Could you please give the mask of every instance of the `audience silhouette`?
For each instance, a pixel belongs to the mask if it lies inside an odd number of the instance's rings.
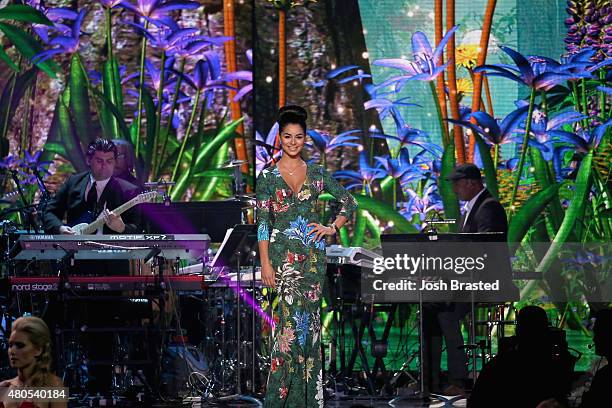
[[[570,390],[574,363],[566,348],[560,347],[553,338],[546,313],[542,308],[535,306],[526,306],[520,310],[517,319],[516,335],[511,348],[502,351],[483,367],[468,401],[468,408],[494,407],[535,408],[541,403],[545,402],[545,406],[551,406],[552,400],[564,405]]]
[[[595,345],[595,353],[600,356],[606,357],[608,364],[597,371],[592,381],[590,389],[583,394],[581,407],[586,408],[599,407],[604,406],[606,399],[610,404],[610,392],[612,389],[612,367],[609,365],[612,357],[612,309],[606,309],[598,312],[593,330],[594,334],[593,340]]]

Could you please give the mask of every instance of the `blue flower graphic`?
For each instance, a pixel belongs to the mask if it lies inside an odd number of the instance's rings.
[[[301,241],[304,246],[309,246],[314,243],[316,249],[325,250],[325,240],[320,240],[315,242],[311,233],[313,228],[308,226],[308,221],[304,218],[302,216],[298,216],[296,220],[292,221],[289,228],[282,232],[290,239],[296,239]]]
[[[292,318],[296,321],[295,326],[297,334],[297,340],[300,346],[305,346],[307,334],[309,329],[310,317],[309,313],[306,311],[301,312],[297,310]]]

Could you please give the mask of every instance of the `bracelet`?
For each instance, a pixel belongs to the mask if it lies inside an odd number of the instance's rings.
[[[329,227],[332,227],[334,230],[334,234],[335,234],[339,233],[339,229],[337,225],[334,223],[330,224]]]

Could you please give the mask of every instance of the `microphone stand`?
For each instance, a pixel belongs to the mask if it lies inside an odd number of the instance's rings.
[[[42,195],[42,199],[48,200],[50,197],[50,193],[45,185],[39,170],[37,169],[32,169],[32,170],[38,181],[38,185]]]
[[[16,185],[17,190],[21,200],[24,207],[28,205],[28,204],[23,191],[21,187],[20,181],[17,175],[18,174],[16,170],[10,170],[11,176],[11,177]]]
[[[18,172],[15,170],[10,170],[11,176],[16,186],[18,194],[20,198],[22,203],[22,207],[18,210],[22,215],[24,219],[24,227],[29,233],[33,229],[36,234],[36,223],[33,219],[33,212],[32,210],[33,206],[28,204],[19,179],[18,176]]]
[[[224,402],[233,401],[245,401],[253,404],[259,407],[263,406],[261,402],[256,398],[252,396],[243,393],[241,372],[242,366],[242,362],[241,349],[242,345],[241,336],[241,312],[242,292],[241,273],[242,265],[241,260],[243,256],[247,264],[250,260],[254,261],[253,257],[253,253],[250,248],[246,245],[249,235],[245,233],[241,238],[234,252],[235,256],[237,275],[236,283],[237,287],[235,296],[236,298],[236,336],[237,340],[236,361],[236,381],[235,394],[218,398],[218,401]],[[255,276],[254,266],[254,262],[252,262],[252,272]],[[253,352],[255,351],[254,340],[253,342]],[[252,314],[256,313],[253,309]],[[254,383],[252,388],[254,389]]]
[[[256,313],[253,308],[251,311],[251,331],[252,341],[251,345],[252,349],[251,370],[251,391],[254,396],[256,395],[256,357],[257,353],[256,342],[257,337],[256,334]],[[254,301],[256,298],[256,288],[255,284],[256,276],[256,265],[257,251],[253,250],[249,252],[249,257],[251,264],[252,277],[251,284],[251,295]]]
[[[429,389],[425,388],[424,362],[425,356],[424,350],[423,321],[423,295],[421,290],[418,290],[418,303],[419,345],[419,389],[412,394],[399,396],[391,400],[388,404],[393,407],[398,403],[405,401],[415,401],[419,400],[424,401],[428,401],[430,396]],[[428,238],[431,242],[437,240],[437,230],[433,222],[433,216],[429,223],[425,223],[420,232],[428,234]],[[422,283],[423,277],[423,273],[422,268],[419,268],[419,279]]]
[[[418,297],[419,333],[419,362],[420,366],[419,379],[420,385],[419,390],[412,394],[399,396],[388,402],[389,406],[396,406],[397,403],[410,400],[414,401],[417,400],[425,401],[429,400],[430,396],[440,401],[447,401],[444,397],[439,395],[430,393],[429,387],[425,388],[424,362],[425,358],[424,347],[425,343],[423,333],[424,326],[423,321],[423,295],[421,290],[418,290]],[[436,210],[432,215],[429,221],[424,224],[420,232],[427,235],[429,241],[438,241],[438,231],[437,226],[447,224],[456,224],[456,219],[443,219]],[[419,267],[419,280],[423,282],[423,271]]]
[[[39,170],[36,168],[31,168],[38,181],[38,186],[41,193],[41,197],[38,206],[37,210],[39,214],[44,214],[48,203],[51,198],[51,195],[44,182]],[[41,229],[41,232],[44,232],[44,229]],[[39,232],[35,230],[35,232]]]

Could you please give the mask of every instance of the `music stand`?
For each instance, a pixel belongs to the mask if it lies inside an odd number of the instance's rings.
[[[222,242],[227,230],[227,226],[241,223],[244,203],[239,201],[207,201],[199,202],[194,201],[190,202],[174,202],[169,205],[158,203],[144,203],[139,205],[138,209],[142,216],[145,231],[154,234],[208,234],[213,242]]]
[[[237,337],[236,388],[236,394],[220,398],[221,401],[236,400],[243,400],[251,402],[261,406],[261,402],[257,399],[251,396],[243,395],[241,383],[241,300],[241,293],[242,289],[241,280],[241,265],[246,265],[250,262],[253,268],[252,287],[254,291],[255,277],[254,259],[257,255],[258,244],[256,231],[257,227],[255,224],[236,224],[232,229],[228,230],[220,247],[212,262],[212,267],[219,267],[235,265],[237,270],[237,278],[236,303],[237,307],[236,326]],[[253,360],[255,359],[255,330],[253,330],[253,339],[252,346]],[[252,368],[252,380],[253,394],[255,390],[254,374],[255,365],[253,361]],[[255,316],[253,312],[253,326],[255,323]]]
[[[465,243],[470,242],[487,244],[488,243],[505,243],[505,234],[496,232],[476,233],[448,233],[440,234],[434,229],[428,233],[414,234],[399,234],[381,235],[381,242],[394,242],[398,243],[409,242],[421,243],[434,241],[444,243]],[[505,295],[509,299],[518,300],[518,291],[514,285],[511,285],[511,270],[510,259],[506,245],[499,245],[494,255],[496,260],[495,264],[499,267],[496,271],[499,275],[500,281],[504,281]],[[418,291],[419,311],[419,324],[420,366],[420,391],[411,397],[424,399],[430,396],[446,403],[449,399],[441,395],[429,393],[424,387],[423,350],[423,299],[421,291]],[[469,300],[470,308],[469,312],[471,317],[472,322],[469,335],[471,341],[474,342],[475,336],[474,319],[475,321],[475,303],[474,292],[471,291]],[[472,354],[472,368],[473,380],[475,380],[476,363],[474,354]],[[401,396],[390,402],[399,402],[403,400],[409,399],[409,397]],[[419,269],[419,279],[423,280],[422,269]]]

